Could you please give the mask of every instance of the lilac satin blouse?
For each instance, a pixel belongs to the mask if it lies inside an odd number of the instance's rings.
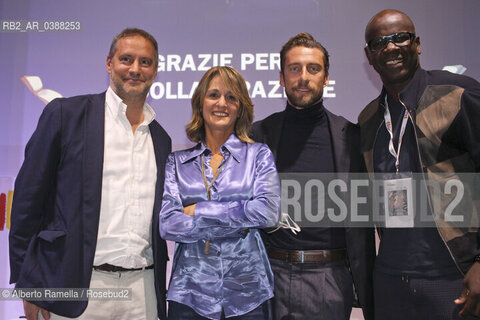
[[[167,299],[189,306],[202,316],[212,319],[220,319],[223,310],[226,317],[242,315],[254,309],[262,303],[273,296],[273,276],[265,249],[258,229],[276,225],[280,217],[280,184],[272,153],[266,145],[258,143],[251,144],[240,141],[233,133],[220,149],[223,156],[223,166],[211,189],[211,198],[209,202],[202,172],[201,155],[203,154],[206,180],[209,185],[213,178],[213,171],[209,165],[212,154],[204,143],[198,143],[195,147],[170,154],[166,166],[164,195],[160,217],[160,233],[162,238],[176,242],[172,272]],[[183,208],[196,203],[195,216],[189,216],[183,213]],[[204,252],[206,240],[211,241],[208,253]]]

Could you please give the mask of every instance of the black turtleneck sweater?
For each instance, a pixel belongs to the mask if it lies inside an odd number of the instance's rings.
[[[288,104],[286,108],[282,134],[280,140],[276,166],[280,173],[292,172],[315,173],[313,172],[328,173],[335,172],[335,164],[330,130],[328,120],[322,102],[307,108],[297,109]],[[345,237],[344,230],[339,228],[321,228],[303,227],[300,233],[294,235],[289,229],[281,229],[269,235],[267,241],[269,246],[290,250],[311,250],[345,248]]]

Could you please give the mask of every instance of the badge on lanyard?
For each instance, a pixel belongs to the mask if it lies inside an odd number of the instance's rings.
[[[413,195],[412,177],[408,178],[394,179],[384,180],[384,187],[385,209],[385,228],[410,228],[414,226]]]
[[[412,177],[404,174],[399,173],[400,152],[405,132],[409,114],[406,107],[402,121],[397,150],[392,139],[394,138],[390,113],[387,101],[387,97],[385,97],[385,112],[384,116],[386,128],[390,135],[389,151],[395,159],[395,164],[396,172],[392,179],[384,179],[385,218],[385,227],[390,228],[410,228],[414,226],[413,183]]]

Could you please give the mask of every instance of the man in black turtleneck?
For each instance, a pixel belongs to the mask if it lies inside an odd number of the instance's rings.
[[[272,304],[274,319],[326,319],[330,320],[349,319],[356,294],[366,319],[373,319],[372,268],[375,255],[373,229],[347,228],[304,227],[297,234],[288,229],[280,229],[272,233],[265,233],[264,239],[275,278],[275,289]],[[283,47],[280,54],[281,60],[280,83],[285,89],[288,100],[285,110],[254,124],[252,130],[254,140],[268,144],[275,156],[277,168],[280,173],[293,172],[323,173],[342,172],[360,172],[365,170],[359,149],[359,135],[357,127],[342,117],[336,116],[323,107],[323,89],[328,83],[328,73],[329,63],[327,50],[308,33],[301,33],[290,39]]]

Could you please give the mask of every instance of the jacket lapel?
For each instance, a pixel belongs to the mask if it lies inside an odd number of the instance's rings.
[[[332,146],[334,159],[335,171],[338,172],[350,172],[350,157],[347,155],[350,155],[350,146],[347,139],[347,128],[348,122],[341,117],[335,115],[326,109],[325,109],[329,125],[330,132],[332,141]]]
[[[165,162],[171,149],[161,144],[167,144],[168,142],[159,129],[159,124],[154,120],[149,126],[151,134],[152,141],[154,148],[155,158],[157,169],[157,175],[155,192],[154,207],[153,213],[159,213],[161,208],[160,207],[162,202],[163,192],[164,174]]]
[[[270,147],[275,159],[275,163],[278,163],[278,152],[280,140],[284,122],[284,112],[280,112],[275,115],[275,117],[272,117],[270,122],[266,124],[267,128],[266,132],[269,133],[266,137],[265,142]]]
[[[104,151],[104,131],[105,109],[105,93],[97,95],[91,95],[87,103],[85,113],[84,123],[85,133],[84,144],[83,179],[83,206],[84,204],[83,212],[85,216],[85,231],[92,235],[86,237],[87,245],[91,248],[95,248],[96,244],[99,222],[102,184]]]

